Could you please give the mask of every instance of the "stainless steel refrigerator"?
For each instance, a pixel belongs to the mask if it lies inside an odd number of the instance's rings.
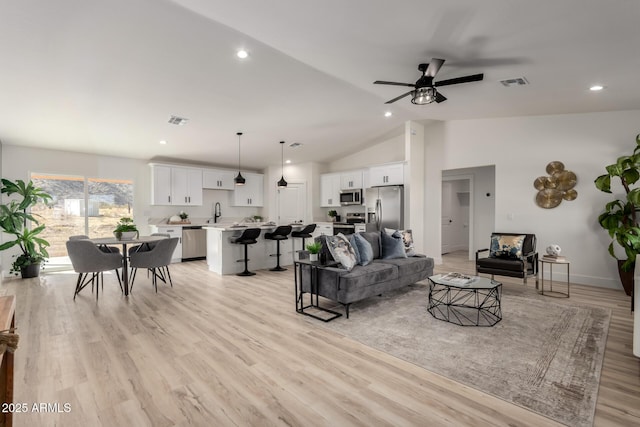
[[[365,195],[365,204],[367,208],[368,217],[374,221],[368,225],[367,230],[373,229],[379,231],[385,228],[400,229],[404,228],[404,186],[385,186],[367,189]],[[374,213],[374,215],[369,214]]]

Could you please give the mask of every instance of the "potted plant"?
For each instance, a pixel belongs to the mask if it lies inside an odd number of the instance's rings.
[[[329,210],[328,212],[328,216],[330,217],[332,222],[335,222],[338,215],[337,211],[335,210]]]
[[[11,200],[6,204],[0,204],[0,228],[3,232],[13,236],[13,240],[6,241],[0,247],[0,251],[17,246],[21,249],[21,254],[17,255],[9,273],[17,275],[19,271],[23,278],[38,277],[42,262],[49,256],[46,249],[51,244],[38,236],[45,230],[45,225],[38,222],[35,215],[28,211],[39,202],[48,203],[52,197],[30,181],[26,183],[21,180],[11,181],[6,179],[2,179],[1,193],[8,196],[17,195],[21,198]],[[27,229],[27,219],[36,226],[31,229]]]
[[[318,255],[322,247],[321,243],[319,242],[313,242],[315,243],[310,243],[306,245],[306,248],[309,252],[309,257],[310,261],[318,261]]]
[[[608,231],[609,235],[613,239],[608,248],[610,254],[618,260],[618,268],[622,284],[627,295],[631,295],[633,288],[633,277],[636,257],[640,252],[640,229],[638,225],[638,211],[640,207],[640,187],[632,188],[640,179],[640,133],[636,138],[636,145],[631,155],[619,157],[614,164],[606,166],[607,173],[600,176],[595,180],[595,186],[600,190],[607,193],[611,193],[612,178],[617,178],[625,193],[624,198],[617,198],[607,203],[604,212],[599,215],[598,221],[601,226]],[[626,259],[620,259],[615,255],[614,241],[624,250]]]
[[[188,214],[186,212],[182,211],[179,214],[179,216],[181,220],[181,222],[188,222]]]
[[[114,232],[115,237],[119,240],[130,240],[138,237],[139,233],[135,224],[134,223],[132,218],[126,217],[122,217],[119,221]]]

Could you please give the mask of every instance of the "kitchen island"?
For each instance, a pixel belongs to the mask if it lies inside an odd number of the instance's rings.
[[[276,241],[264,239],[264,234],[273,231],[278,226],[258,223],[254,225],[239,226],[235,225],[211,224],[203,227],[207,233],[207,263],[210,271],[223,275],[236,274],[244,270],[244,245],[231,243],[231,240],[241,235],[246,228],[260,228],[261,232],[256,244],[248,245],[249,269],[253,271],[263,269],[269,269],[276,266],[276,257],[270,255],[276,253]],[[284,266],[292,265],[295,251],[302,249],[302,238],[290,238],[280,242],[280,264]],[[292,224],[293,232],[302,229],[304,224]]]

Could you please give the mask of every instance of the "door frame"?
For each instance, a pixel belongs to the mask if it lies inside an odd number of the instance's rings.
[[[475,255],[473,249],[475,247],[474,242],[474,214],[475,216],[474,207],[474,174],[466,174],[445,176],[444,173],[447,171],[443,169],[441,179],[441,195],[442,193],[442,182],[448,181],[469,180],[469,191],[470,195],[469,200],[469,214],[468,223],[469,225],[468,230],[469,236],[468,259],[473,260],[475,259]],[[440,216],[442,217],[442,206]],[[441,227],[441,236],[442,234],[442,224]]]

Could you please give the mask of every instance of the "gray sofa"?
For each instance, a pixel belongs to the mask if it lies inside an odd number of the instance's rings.
[[[434,260],[423,255],[416,255],[405,258],[391,259],[381,259],[381,253],[380,232],[364,232],[360,234],[372,245],[374,261],[366,266],[357,265],[350,271],[335,267],[326,267],[319,269],[317,278],[319,295],[344,305],[346,318],[349,318],[349,307],[351,303],[424,280],[433,274]],[[310,266],[302,265],[301,278],[301,287],[304,292],[310,292]],[[322,235],[315,241],[320,241],[323,246],[322,253],[327,257],[327,261],[334,261]]]

